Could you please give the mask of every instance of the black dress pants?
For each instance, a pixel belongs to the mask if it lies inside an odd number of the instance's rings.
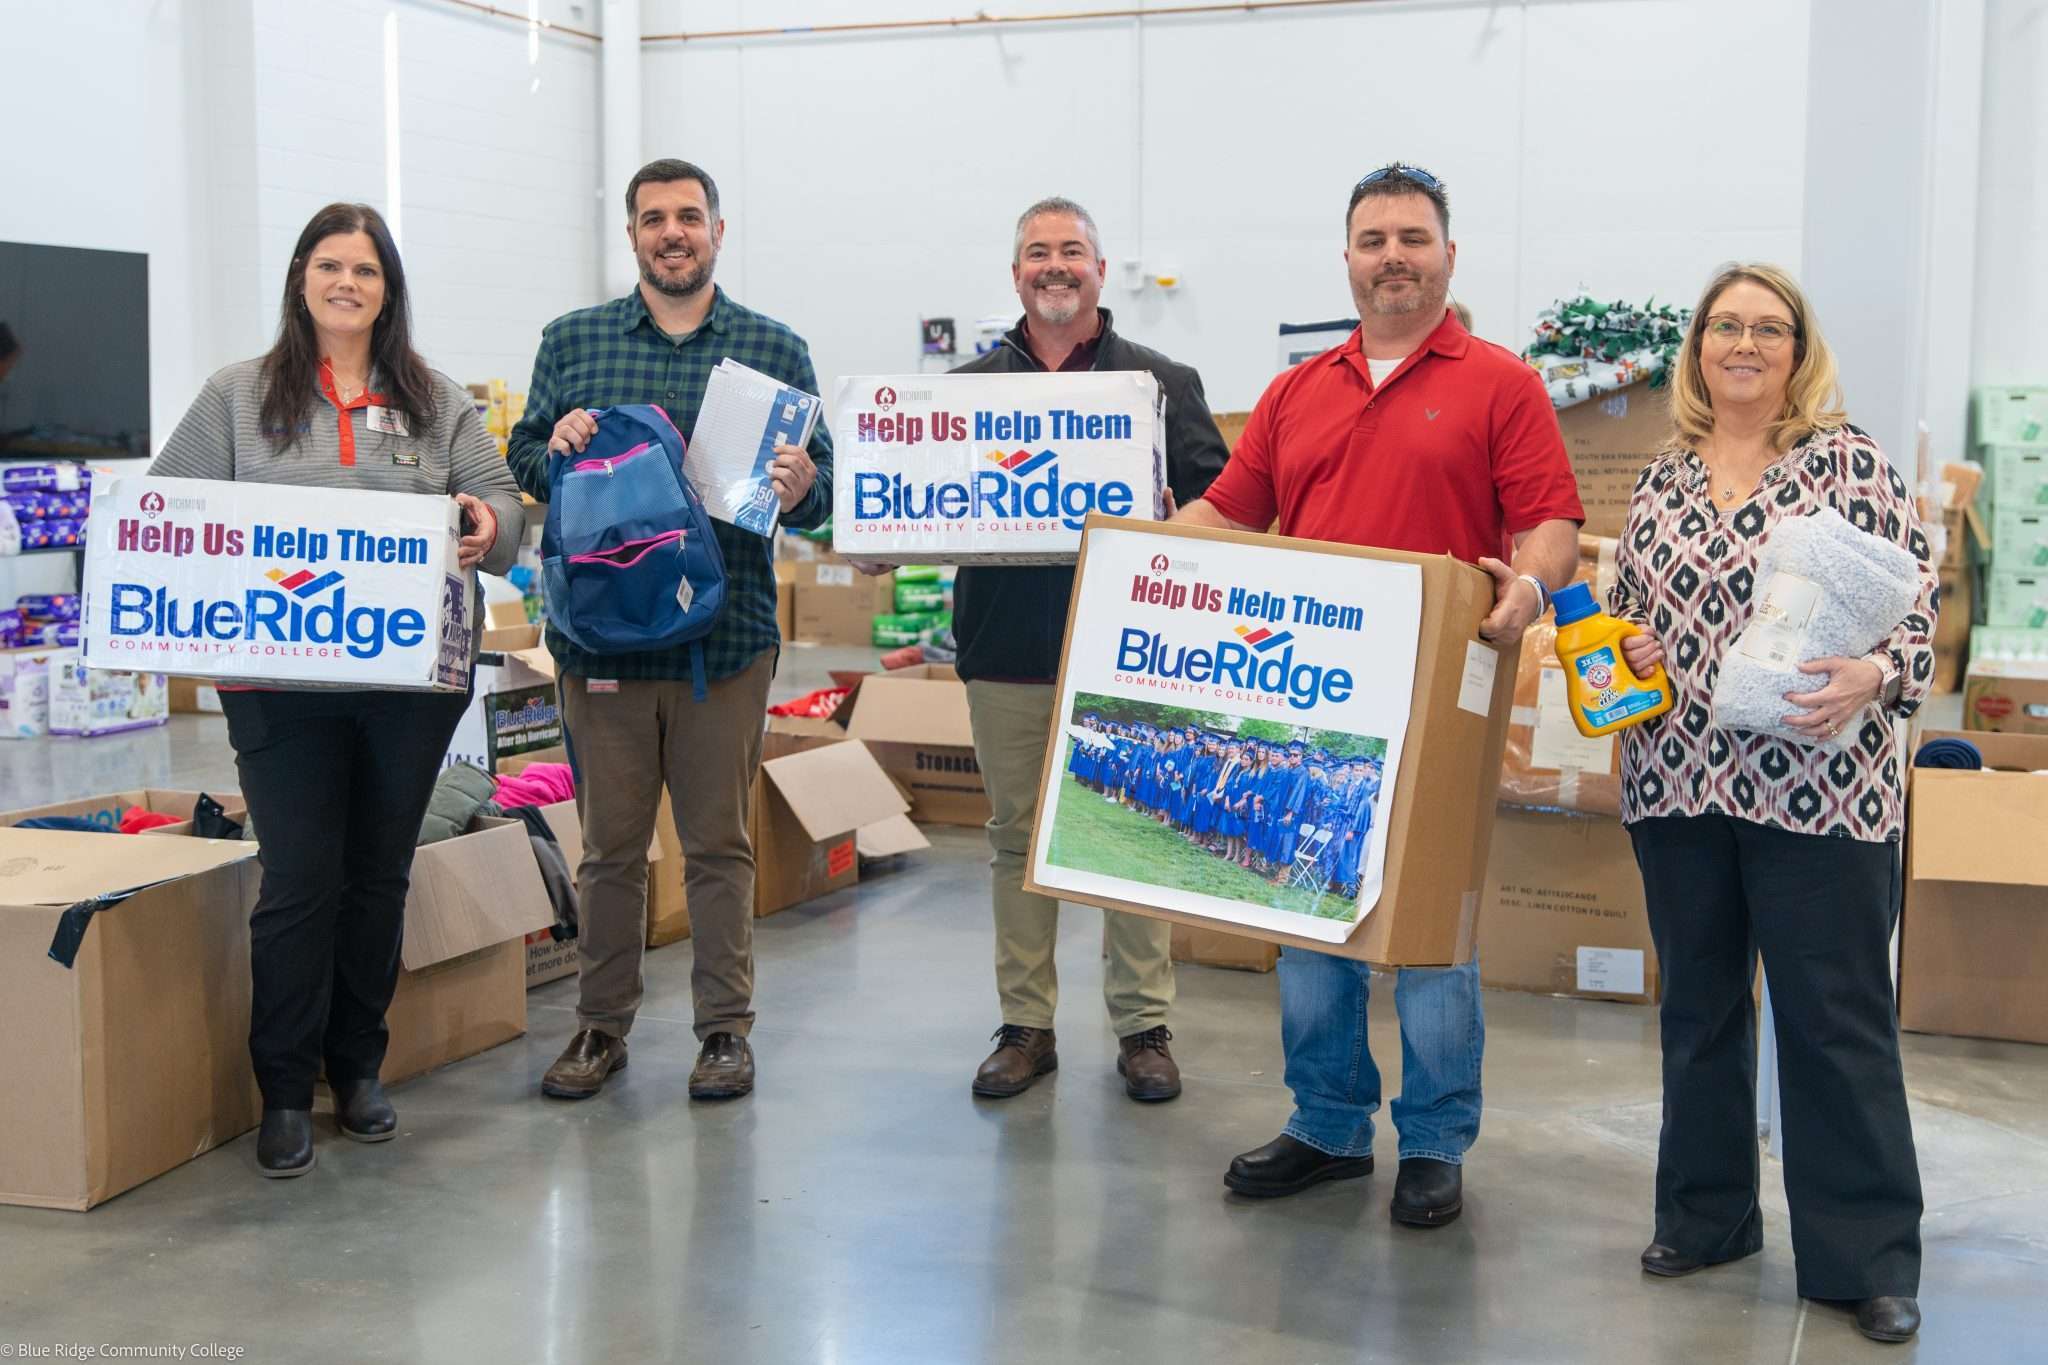
[[[1762,1248],[1756,1104],[1756,1012],[1750,990],[1759,949],[1770,989],[1780,1065],[1785,1177],[1799,1292],[1805,1298],[1844,1300],[1918,1293],[1922,1195],[1901,1067],[1888,949],[1901,892],[1897,845],[1796,833],[1722,815],[1648,818],[1631,826],[1662,978],[1663,1114],[1655,1192],[1655,1241],[1711,1263],[1743,1256]]]
[[[397,981],[411,862],[433,785],[468,698],[461,694],[307,690],[222,692],[222,702],[243,791],[260,845],[261,887],[251,923],[253,988],[250,1053],[265,1108],[309,1109],[322,1064],[330,1081],[373,1079],[379,1073],[388,1040],[384,1018]]]

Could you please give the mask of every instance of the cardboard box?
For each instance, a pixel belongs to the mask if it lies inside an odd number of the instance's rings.
[[[1163,396],[1154,377],[1142,371],[1094,371],[1077,373],[960,374],[844,377],[837,386],[833,430],[834,550],[854,558],[895,564],[1072,563],[1084,518],[1092,512],[1149,520],[1163,518],[1165,477]]]
[[[1279,952],[1278,944],[1210,928],[1177,923],[1172,926],[1170,955],[1173,962],[1268,973],[1276,968]]]
[[[415,853],[407,902],[401,972],[387,1019],[390,1040],[381,1077],[388,1084],[405,1080],[525,1034],[527,935],[554,923],[554,914],[522,821],[484,817],[470,833],[421,847]]]
[[[1581,736],[1573,722],[1563,668],[1555,653],[1556,623],[1548,616],[1527,628],[1520,646],[1513,709],[1504,753],[1499,798],[1505,803],[1619,817],[1621,754],[1617,735],[1591,739]],[[1580,566],[1574,580],[1589,585],[1602,602],[1614,578],[1617,541],[1583,535],[1580,539]]]
[[[2028,507],[2048,512],[2048,445],[1995,445],[1986,447],[1978,453],[1985,472],[1992,505],[1999,510]]]
[[[2023,445],[2048,443],[2048,386],[1981,386],[1973,392],[1973,435],[1976,442],[1985,445],[2012,444]]]
[[[871,644],[873,616],[893,610],[894,573],[869,576],[860,574],[849,562],[836,556],[793,564],[792,601],[794,640],[805,643],[864,646]]]
[[[59,651],[50,657],[49,688],[49,734],[88,737],[165,725],[170,715],[165,674],[89,667],[80,661],[79,650]]]
[[[1251,416],[1249,410],[1238,412],[1212,413],[1212,417],[1225,441],[1228,448],[1233,452]]]
[[[991,817],[991,809],[974,748],[965,687],[950,665],[917,665],[909,668],[861,676],[833,719],[846,734],[865,743],[885,772],[910,793],[914,821],[983,827]]]
[[[2048,569],[2013,572],[1994,567],[1985,577],[1986,594],[1985,625],[2000,627],[2014,627],[2035,630],[2048,629]]]
[[[1575,475],[1586,517],[1581,531],[1592,536],[1619,538],[1624,527],[1629,500],[1638,474],[1670,440],[1672,429],[1667,389],[1653,387],[1645,380],[1559,410],[1557,415]]]
[[[1448,965],[1471,958],[1514,678],[1513,663],[1477,637],[1492,600],[1490,579],[1453,559],[1251,534],[1092,518],[1086,531],[1066,640],[1027,889],[1046,895],[1233,932],[1385,965]],[[1281,903],[1282,893],[1252,899],[1144,878],[1153,866],[1114,855],[1112,871],[1059,861],[1068,734],[1084,687],[1091,694],[1217,713],[1220,719],[1272,721],[1324,744],[1382,743],[1387,787],[1376,795],[1358,902],[1369,910],[1339,919]],[[1070,809],[1096,812],[1104,803],[1083,792]],[[1400,729],[1358,729],[1397,718]]]
[[[2048,779],[2035,772],[2048,767],[2048,736],[1932,731],[1921,738],[1960,737],[1978,746],[1990,768],[1980,771],[1913,768],[1910,775],[1905,904],[1901,931],[1900,1022],[1909,1031],[2048,1043],[2048,838]]]
[[[1992,522],[1989,560],[1994,573],[2020,573],[2048,575],[2048,509],[2026,505],[2010,506],[2001,501],[1995,507]],[[2007,624],[1994,621],[1990,624]]]
[[[266,483],[108,476],[96,481],[86,554],[81,629],[84,663],[102,669],[158,668],[184,675],[242,682],[459,691],[468,689],[474,606],[472,574],[459,566],[459,508],[448,497],[292,488]]]
[[[1976,596],[1976,571],[1971,566],[1941,567],[1938,575],[1941,598],[1934,637],[1935,667],[1932,690],[1937,693],[1953,693],[1961,687],[1969,655]]]
[[[2048,671],[2039,664],[2003,664],[1993,661],[1980,660],[1973,663],[1964,685],[1963,724],[1967,730],[2009,734],[2048,735]]]
[[[223,714],[217,687],[211,683],[196,679],[172,676],[167,679],[168,708],[171,714]]]
[[[134,807],[177,817],[177,823],[154,827],[142,832],[148,835],[190,836],[192,816],[202,792],[192,790],[141,788],[0,812],[0,826],[13,827],[28,819],[60,817],[85,820],[102,831],[117,832],[126,813]],[[238,791],[227,790],[211,794],[229,818],[242,822],[246,816],[246,805]]]
[[[453,736],[444,763],[465,762],[493,772],[501,759],[562,747],[563,737],[554,659],[542,642],[542,628],[534,624],[485,630],[474,674],[474,694]]]
[[[526,936],[526,983],[528,988],[575,974],[579,971],[580,960],[577,939],[556,940],[549,927],[529,932]],[[575,879],[583,850],[577,806],[574,800],[543,806],[542,815],[560,847],[571,879]]]
[[[250,1009],[249,921],[261,877],[251,844],[199,839],[113,839],[106,835],[0,828],[0,1012],[8,1042],[0,1051],[0,1088],[9,1098],[0,1127],[0,1203],[85,1210],[231,1140],[258,1124],[262,1107],[248,1056]],[[50,948],[68,909],[97,895],[141,889],[90,917],[69,969],[50,957]]]
[[[1650,1004],[1660,999],[1657,960],[1648,922],[1643,885],[1630,838],[1618,819],[1525,810],[1502,804],[1495,824],[1479,933],[1479,958],[1483,985],[1523,991]]]
[[[691,937],[685,878],[685,859],[677,837],[669,794],[664,786],[656,816],[654,836],[649,846],[649,885],[647,909],[647,947],[657,947]],[[494,768],[499,773],[517,773],[533,762],[568,763],[566,748],[537,751],[502,760]],[[577,861],[570,864],[573,872],[581,861],[580,822]]]
[[[896,820],[885,833],[900,839],[902,820],[908,805],[865,747],[855,741],[820,746],[762,763],[753,796],[750,834],[756,862],[755,914],[762,917],[857,882],[859,855],[855,831],[893,816]],[[925,845],[913,827],[911,847]]]
[[[0,650],[0,739],[34,738],[48,733],[51,655],[65,652],[39,647],[35,648]]]

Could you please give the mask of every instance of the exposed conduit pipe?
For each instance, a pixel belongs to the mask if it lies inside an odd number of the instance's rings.
[[[454,5],[492,17],[509,20],[526,27],[532,23],[529,15],[499,8],[494,5],[476,0],[440,0],[441,3]],[[600,41],[600,34],[542,20],[541,26],[545,31],[562,34],[592,41]]]
[[[1119,8],[1002,16],[980,11],[971,16],[720,30],[644,35],[643,43],[724,40],[749,38],[798,37],[873,32],[948,29],[958,30],[998,26],[1221,14],[1239,14],[1377,3],[1381,0],[1242,0],[1238,3],[1209,3],[1147,8]]]

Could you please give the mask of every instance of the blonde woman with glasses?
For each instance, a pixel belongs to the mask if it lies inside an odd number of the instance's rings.
[[[1674,369],[1672,443],[1638,478],[1623,536],[1610,607],[1647,632],[1624,643],[1626,661],[1639,673],[1664,662],[1677,695],[1670,713],[1624,733],[1623,816],[1635,845],[1665,988],[1661,1011],[1664,1110],[1655,1189],[1655,1236],[1640,1261],[1650,1275],[1676,1277],[1759,1252],[1764,1244],[1755,1104],[1756,1019],[1750,987],[1759,951],[1770,983],[1782,1069],[1786,1185],[1800,1296],[1843,1304],[1870,1338],[1904,1342],[1917,1332],[1922,1196],[1898,1048],[1888,950],[1899,904],[1903,769],[1890,722],[1915,711],[1929,690],[1938,580],[1906,486],[1874,441],[1841,412],[1835,362],[1795,280],[1774,266],[1737,264],[1721,270],[1704,291]],[[1812,685],[1787,696],[1788,718],[1812,743],[1717,727],[1708,701],[1725,652],[1752,617],[1759,552],[1778,523],[1829,508],[1919,559],[1921,590],[1912,609],[1869,656],[1803,663]],[[1838,749],[1819,742],[1847,732],[1855,741]]]

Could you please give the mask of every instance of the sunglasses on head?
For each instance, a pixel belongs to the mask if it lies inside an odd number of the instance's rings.
[[[1441,191],[1442,185],[1435,176],[1419,168],[1399,163],[1394,164],[1372,171],[1360,179],[1354,187],[1354,192],[1370,185],[1396,177],[1413,182],[1430,191]]]

